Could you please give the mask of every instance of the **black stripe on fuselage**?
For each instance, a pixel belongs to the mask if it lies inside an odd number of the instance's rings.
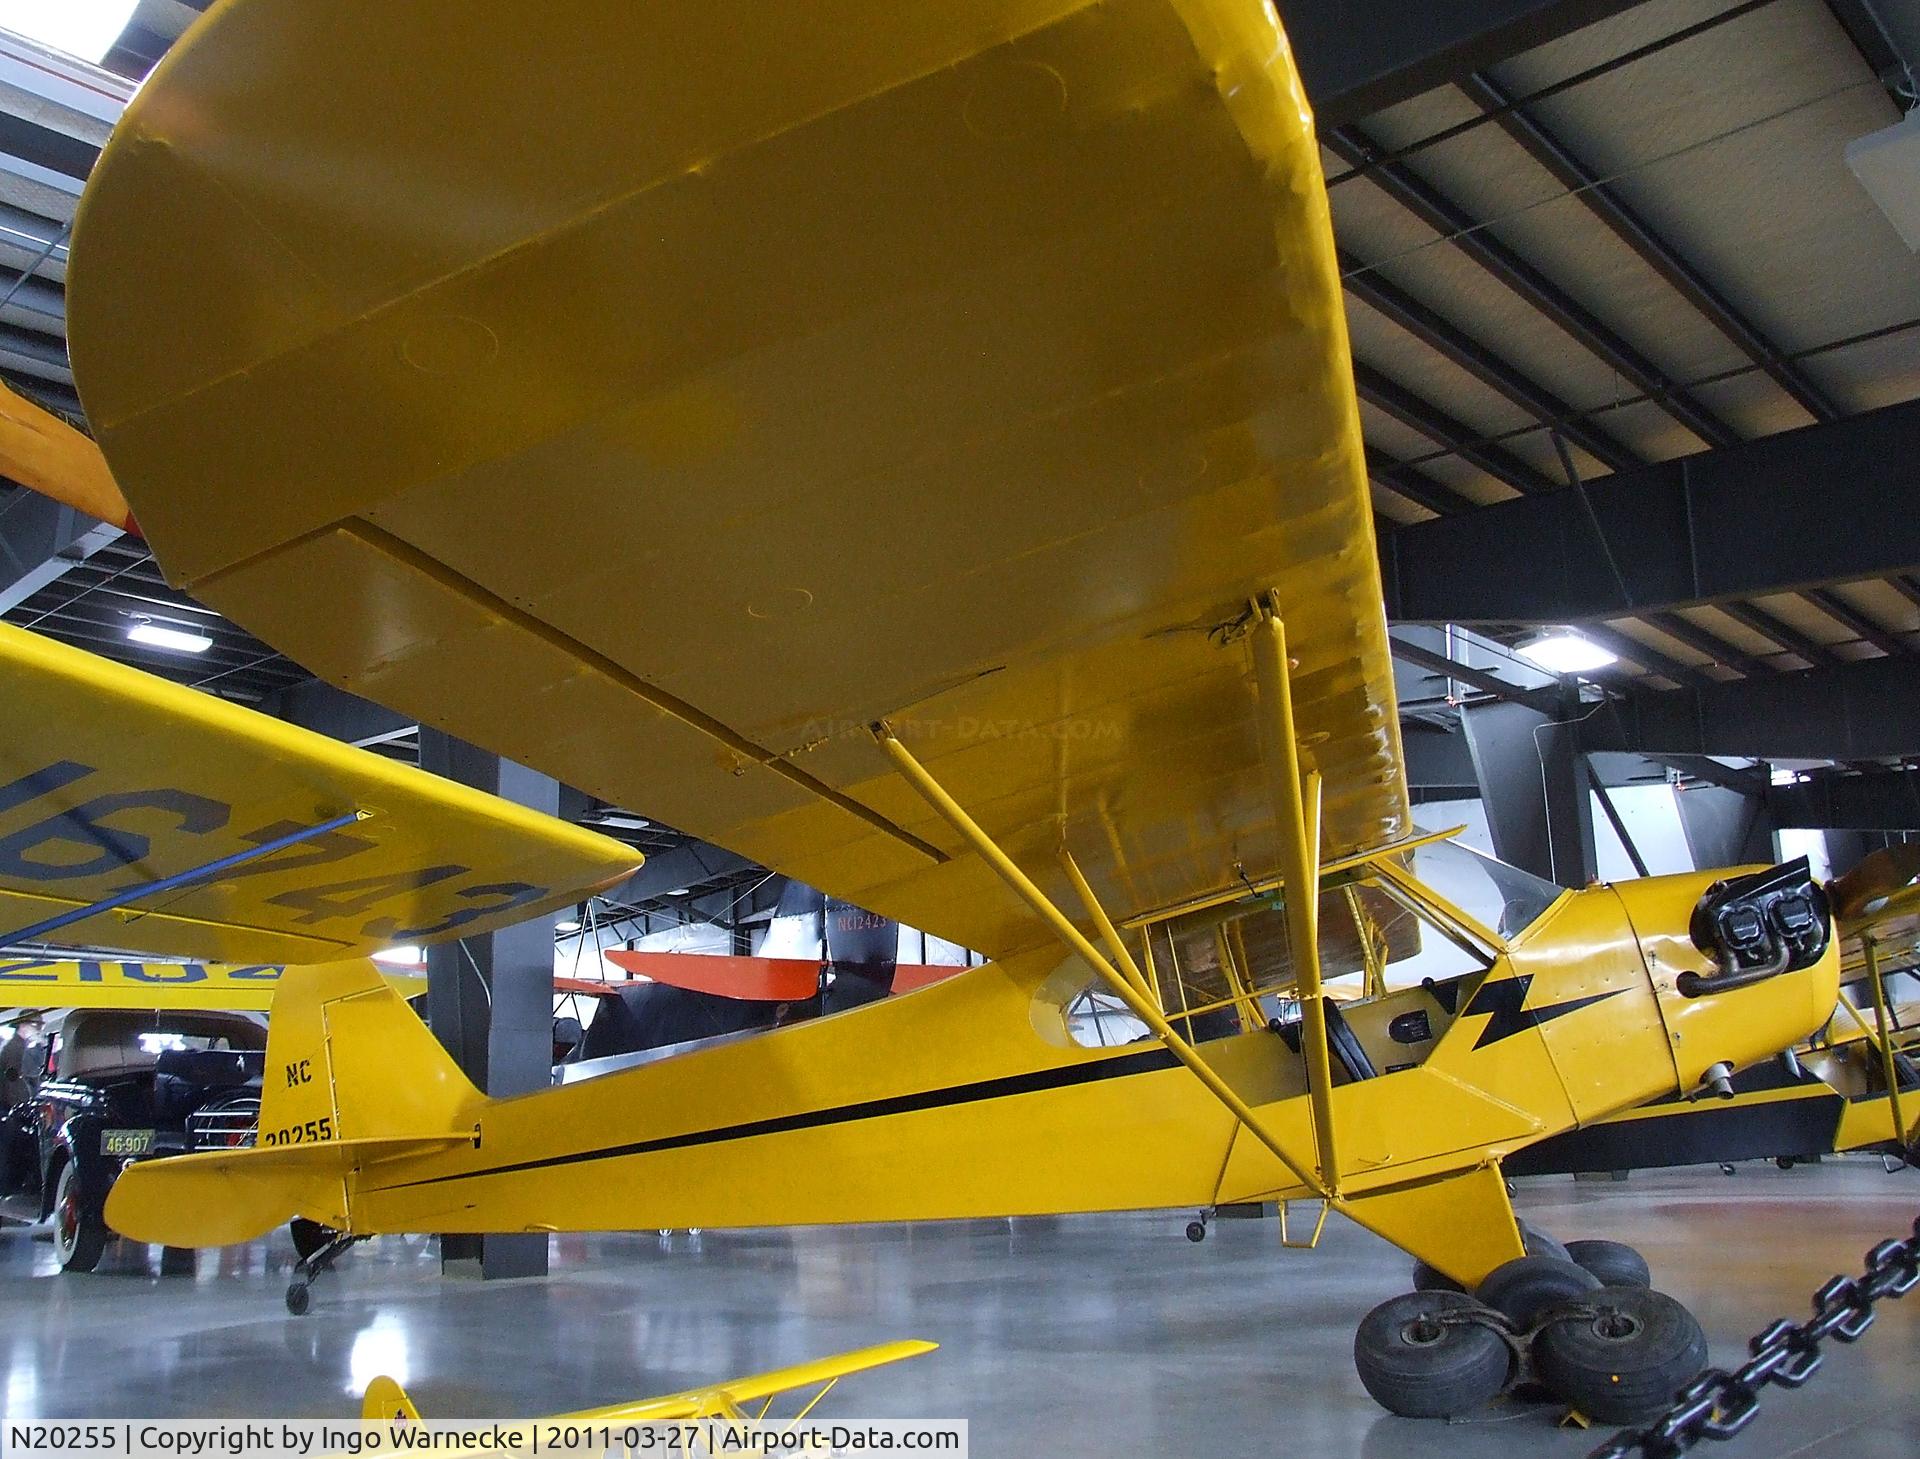
[[[1175,1068],[1179,1061],[1163,1047],[1126,1055],[984,1081],[759,1120],[400,1183],[382,1189],[398,1189],[640,1155],[1020,1095]]]

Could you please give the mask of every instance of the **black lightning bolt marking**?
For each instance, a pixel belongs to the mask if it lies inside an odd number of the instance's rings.
[[[1474,1046],[1475,1050],[1541,1026],[1558,1018],[1614,996],[1625,990],[1619,989],[1534,1008],[1523,1006],[1534,978],[1532,974],[1521,974],[1510,978],[1482,984],[1464,1009],[1461,1016],[1491,1015]]]

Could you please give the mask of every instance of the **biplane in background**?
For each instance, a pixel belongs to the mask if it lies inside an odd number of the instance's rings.
[[[1478,1293],[1397,1297],[1364,1320],[1355,1350],[1369,1390],[1400,1413],[1460,1413],[1505,1387],[1527,1335],[1565,1393],[1597,1417],[1656,1403],[1705,1356],[1699,1325],[1672,1299],[1526,1253],[1499,1163],[1537,1140],[1666,1094],[1711,1090],[1825,1022],[1839,978],[1824,895],[1800,863],[1727,880],[1705,873],[1557,894],[1501,921],[1478,918],[1408,869],[1414,845],[1335,251],[1312,121],[1275,15],[1262,0],[842,0],[800,8],[697,0],[358,5],[329,0],[228,0],[203,18],[136,95],[94,171],[73,234],[69,319],[78,386],[104,453],[170,579],[332,682],[994,960],[907,997],[510,1101],[482,1098],[387,986],[352,964],[288,978],[275,1005],[261,1149],[140,1166],[118,1184],[108,1216],[132,1236],[194,1246],[247,1239],[296,1214],[341,1233],[614,1229],[1005,1215],[1308,1197],[1388,1237]],[[1161,998],[1156,928],[1211,914],[1278,918],[1299,1018],[1218,1035]],[[1398,907],[1461,960],[1449,974],[1335,1009],[1321,993],[1321,943],[1354,892]],[[1079,1047],[1062,1010],[1096,978],[1149,1035],[1124,1047]],[[555,521],[625,524],[586,557]],[[446,920],[408,924],[411,940],[458,934]]]
[[[933,964],[901,960],[902,949],[911,944],[924,955],[932,944],[899,924],[789,880],[770,914],[759,952],[734,954],[602,946],[604,926],[593,919],[591,903],[577,949],[604,972],[612,967],[625,977],[556,977],[557,1006],[588,1016],[583,1032],[574,1016],[556,1018],[555,1053],[565,1079],[588,1077],[620,1066],[608,1061],[709,1037],[766,1029],[848,1010],[889,995],[909,992],[963,971],[974,959],[960,948],[943,950],[961,961]]]

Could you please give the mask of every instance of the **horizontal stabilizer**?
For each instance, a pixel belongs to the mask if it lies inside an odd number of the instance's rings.
[[[386,1159],[431,1153],[471,1142],[471,1133],[333,1140],[233,1151],[223,1150],[138,1163],[123,1171],[110,1190],[105,1213],[109,1226],[135,1241],[186,1247],[227,1245],[256,1239],[299,1215],[331,1227],[347,1225],[346,1181],[353,1171]]]
[[[185,1247],[216,1246],[252,1240],[297,1215],[334,1228],[350,1227],[355,1173],[377,1164],[433,1154],[475,1142],[484,1098],[369,960],[289,969],[271,1011],[257,1147],[179,1156],[136,1164],[123,1172],[110,1191],[105,1214],[111,1228],[136,1240]]]

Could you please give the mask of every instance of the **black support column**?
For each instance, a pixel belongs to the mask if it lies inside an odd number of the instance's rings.
[[[1696,783],[1676,793],[1676,805],[1688,848],[1697,869],[1706,870],[1750,863],[1765,863],[1774,860],[1773,836],[1776,826],[1763,799],[1720,786]]]
[[[1462,712],[1463,725],[1496,854],[1502,860],[1567,887],[1583,887],[1595,877],[1597,864],[1588,781],[1573,723],[1585,710],[1569,691],[1560,713],[1550,716],[1525,703],[1499,702],[1471,706]]]
[[[552,1076],[553,918],[549,915],[489,934],[434,946],[428,951],[429,1025],[470,1078],[491,1096],[500,1097],[547,1087]],[[419,758],[422,768],[549,815],[557,814],[561,792],[557,781],[423,725]],[[443,1271],[452,1263],[477,1259],[486,1279],[544,1275],[548,1269],[549,1238],[541,1233],[476,1236],[455,1233],[442,1235]]]

